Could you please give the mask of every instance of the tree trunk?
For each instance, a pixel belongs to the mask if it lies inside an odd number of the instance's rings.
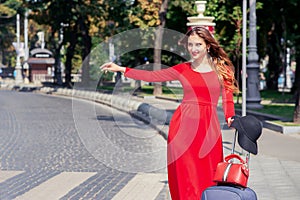
[[[82,47],[83,45],[82,54],[82,61],[83,59],[82,66],[82,84],[88,86],[90,79],[89,69],[90,69],[89,63],[90,59],[90,55],[92,44],[91,38],[89,34],[89,24],[86,24],[85,21],[89,21],[82,18],[79,19],[79,24],[80,30],[82,37]]]
[[[160,50],[162,43],[163,31],[163,27],[159,26],[156,31],[155,34],[155,40],[154,57],[154,61],[153,70],[160,70],[161,68],[161,48]],[[162,84],[159,82],[154,82],[153,84],[154,86],[153,95],[157,96],[162,94]]]
[[[166,15],[167,11],[168,3],[169,0],[162,0],[162,2],[159,14],[160,24],[157,29],[155,33],[155,39],[154,58],[154,63],[153,70],[160,70],[161,68],[161,49],[163,36],[165,24],[166,22]],[[154,86],[153,95],[157,96],[162,94],[162,84],[160,83],[154,83]]]
[[[60,30],[57,30],[52,32],[51,37],[52,39],[50,41],[51,43],[54,48],[54,57],[55,61],[54,70],[54,83],[55,83],[60,86],[62,85],[61,68],[61,49],[63,44],[62,37],[61,39],[60,37],[58,43],[55,39],[55,36],[57,33],[58,32],[60,36]]]
[[[70,35],[71,39],[70,44],[67,49],[66,57],[65,72],[65,84],[66,86],[71,88],[72,86],[71,78],[72,64],[72,60],[74,56],[74,53],[77,42],[77,37],[78,37],[76,33],[74,32],[73,31]]]
[[[59,45],[58,48],[55,49],[55,69],[54,73],[55,79],[56,84],[61,85],[62,85],[61,69],[61,54],[60,56],[62,45]]]
[[[295,105],[293,122],[296,123],[300,124],[300,108],[299,101],[300,103],[299,99],[300,97],[299,92],[300,92],[298,88],[295,94],[295,95],[296,100]]]
[[[295,78],[294,86],[295,96],[296,102],[295,103],[294,116],[293,121],[300,124],[300,67],[296,67]],[[296,56],[296,63],[300,63],[300,53],[297,53]]]

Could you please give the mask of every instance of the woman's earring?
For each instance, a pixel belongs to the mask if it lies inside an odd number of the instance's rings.
[[[207,53],[210,53],[209,47],[207,50]]]

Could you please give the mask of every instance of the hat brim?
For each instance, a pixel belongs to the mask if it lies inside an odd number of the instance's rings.
[[[241,131],[238,131],[238,142],[241,147],[245,150],[255,155],[256,155],[258,151],[257,148],[257,144],[258,143],[254,142],[248,138],[246,134]]]
[[[258,151],[257,148],[257,142],[252,141],[247,135],[247,134],[243,128],[241,124],[240,118],[237,118],[232,122],[231,127],[235,128],[238,132],[238,144],[245,150],[251,153],[256,155]]]

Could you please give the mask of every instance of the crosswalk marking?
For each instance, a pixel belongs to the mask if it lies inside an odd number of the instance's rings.
[[[57,200],[63,197],[78,186],[86,181],[93,176],[97,174],[97,172],[62,172],[57,175],[36,186],[33,188],[31,188],[24,193],[13,199],[17,200]],[[164,173],[159,174],[155,173],[139,173],[132,178],[112,199],[113,200],[133,200],[148,199],[146,200],[156,199],[165,186],[167,179],[167,175]],[[0,170],[0,183],[3,183],[9,179],[19,175],[26,172],[24,171],[12,171]]]
[[[0,183],[6,181],[6,180],[15,176],[24,172],[25,171],[8,171],[0,170]]]
[[[141,174],[137,174],[119,193],[114,196],[112,200],[132,200],[151,199],[155,199],[155,198],[163,188],[165,183],[167,179],[166,174],[156,174],[145,173]]]
[[[20,196],[17,197],[16,200],[53,200],[59,199],[65,195],[71,190],[79,185],[88,179],[96,174],[96,172],[63,172],[58,175],[41,184]]]

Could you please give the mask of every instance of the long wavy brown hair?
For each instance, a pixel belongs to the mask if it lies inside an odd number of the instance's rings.
[[[227,87],[233,91],[237,93],[239,92],[238,84],[236,78],[235,80],[234,71],[234,66],[229,58],[227,54],[212,35],[207,28],[199,26],[200,27],[195,27],[191,29],[186,33],[185,37],[180,40],[178,44],[184,45],[187,49],[187,45],[189,36],[197,34],[200,37],[205,41],[206,45],[210,45],[209,49],[208,54],[210,57],[212,62],[212,66],[213,68],[216,72],[222,85],[222,86]],[[226,84],[223,83],[226,82]]]

